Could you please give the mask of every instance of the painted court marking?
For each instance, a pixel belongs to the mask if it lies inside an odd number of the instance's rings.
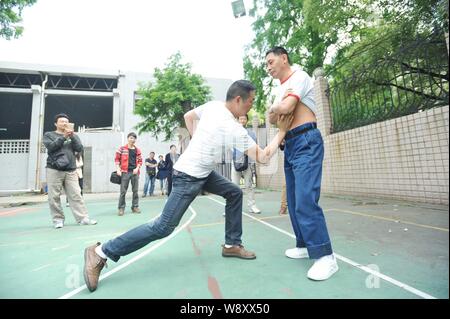
[[[404,224],[413,225],[419,227],[427,228],[446,232],[449,232],[449,229],[432,226],[407,221],[399,220],[391,218],[380,216],[376,216],[374,215],[357,212],[352,211],[348,210],[339,209],[331,208],[332,209],[327,209],[323,211],[334,211],[344,213],[372,218],[377,219],[389,221]]]
[[[36,209],[34,208],[25,207],[23,208],[18,208],[10,210],[0,212],[0,217],[9,216],[14,216],[19,213],[22,213],[36,211]]]
[[[417,289],[399,281],[381,273],[373,270],[368,267],[362,265],[350,259],[340,255],[334,252],[335,257],[340,260],[366,272],[371,274],[403,289],[425,299],[437,299],[437,298]],[[294,234],[290,233],[271,224],[261,220],[244,212],[243,213],[244,215],[265,225],[286,235],[294,239],[296,238]],[[222,202],[211,197],[207,196],[207,198],[224,206],[226,204]]]
[[[209,223],[203,224],[194,224],[189,227],[193,228],[200,228],[214,226],[221,225],[225,224],[225,220],[224,220],[220,222]],[[284,218],[285,216],[285,215],[283,216],[272,216],[262,217],[258,220],[276,219],[280,218]]]
[[[177,228],[172,234],[165,238],[160,241],[156,244],[124,263],[116,267],[110,271],[100,276],[99,282],[126,267],[139,260],[171,239],[175,236],[189,224],[197,215],[196,211],[190,206],[189,207],[192,213],[192,215],[182,226]],[[84,285],[58,298],[59,299],[67,299],[88,288]]]

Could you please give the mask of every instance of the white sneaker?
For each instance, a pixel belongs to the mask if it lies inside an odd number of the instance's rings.
[[[80,224],[78,225],[96,225],[97,223],[97,221],[89,218],[87,217],[86,217],[78,223]]]
[[[257,208],[257,206],[255,205],[251,205],[249,211],[250,213],[259,214],[261,213],[261,210]]]
[[[63,221],[59,221],[54,223],[54,228],[56,229],[63,228],[64,224]]]
[[[285,255],[290,258],[294,259],[309,258],[309,256],[308,252],[306,248],[302,248],[294,247],[296,248],[288,249],[285,251]]]
[[[318,281],[325,280],[331,277],[339,269],[337,264],[336,259],[333,254],[324,256],[315,261],[313,265],[309,270],[306,276],[310,279]]]

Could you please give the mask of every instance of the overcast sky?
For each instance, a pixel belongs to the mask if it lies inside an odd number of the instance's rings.
[[[23,10],[23,19],[24,33],[19,39],[9,40],[0,39],[0,61],[20,62],[84,67],[111,70],[128,70],[152,73],[155,67],[163,67],[169,56],[179,50],[182,54],[185,62],[192,63],[193,71],[207,77],[225,78],[235,80],[243,77],[242,59],[244,54],[244,46],[252,40],[251,17],[234,18],[230,0],[56,0],[38,0],[36,4]],[[252,0],[245,0],[247,12],[251,5]]]

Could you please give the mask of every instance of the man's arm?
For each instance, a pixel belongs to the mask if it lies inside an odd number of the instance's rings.
[[[267,164],[272,156],[277,152],[278,146],[284,138],[286,131],[279,131],[276,135],[272,140],[270,144],[263,149],[258,145],[257,144],[250,148],[246,153],[247,155],[257,161],[258,163]]]
[[[52,137],[53,136],[49,133],[47,131],[44,135],[43,139],[43,143],[49,152],[54,152],[62,148],[63,145],[66,139],[65,137],[61,136],[60,136],[53,140]]]
[[[278,121],[279,131],[270,143],[270,144],[263,149],[257,144],[252,147],[246,151],[246,154],[258,162],[264,164],[268,163],[270,159],[277,151],[278,147],[283,140],[293,119],[293,113],[286,115],[280,115]]]
[[[284,98],[278,103],[272,105],[269,111],[269,117],[271,113],[280,114],[289,114],[293,112],[299,100],[296,96],[289,95],[289,92],[286,92],[286,94]]]
[[[278,119],[278,114],[277,114],[270,108],[268,112],[268,119],[270,124],[276,124]]]
[[[153,164],[149,163],[149,165],[146,165],[152,168],[155,168],[159,165],[157,164]]]
[[[299,98],[297,95],[293,94],[293,91],[290,89],[285,92],[285,94],[280,102],[275,103],[270,107],[268,111],[269,119],[269,123],[272,124],[276,124],[276,123],[278,119],[278,115],[283,114],[289,114],[293,112],[297,104],[298,104]]]
[[[72,133],[71,138],[72,144],[71,142],[72,148],[73,150],[77,152],[82,152],[83,150],[83,146],[81,141],[79,137],[74,133]]]
[[[184,118],[187,130],[188,130],[190,135],[193,136],[194,133],[196,128],[196,121],[200,120],[199,119],[199,118],[194,110],[191,110],[184,114]]]
[[[116,171],[119,176],[121,176],[121,166],[120,168],[121,160],[121,149],[120,147],[118,151],[116,151],[115,156],[115,163]]]
[[[136,167],[133,171],[133,174],[137,174],[141,167],[143,162],[142,154],[141,151],[136,148]]]
[[[166,168],[170,171],[171,171],[173,167],[173,163],[170,156],[170,153],[167,153],[165,158]]]

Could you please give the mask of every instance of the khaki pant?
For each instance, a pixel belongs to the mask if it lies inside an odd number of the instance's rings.
[[[245,193],[246,191],[248,207],[250,208],[251,206],[255,205],[255,195],[253,186],[253,182],[252,178],[253,176],[251,168],[249,167],[244,171],[240,172],[236,171],[233,166],[232,171],[232,182],[237,185],[240,186],[240,178],[243,177],[244,179]]]
[[[287,203],[286,188],[286,184],[284,184],[282,188],[281,199],[281,208],[286,209],[287,209]]]
[[[81,221],[84,218],[89,216],[82,196],[78,178],[76,171],[60,171],[49,168],[46,169],[48,189],[48,202],[53,223],[64,221],[65,218],[61,204],[61,193],[64,188],[68,201],[74,217],[77,223]]]

